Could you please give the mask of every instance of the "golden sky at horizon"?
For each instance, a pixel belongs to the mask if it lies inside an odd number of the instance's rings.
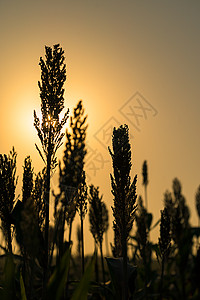
[[[33,110],[40,111],[39,89],[37,83],[40,78],[39,58],[44,56],[44,46],[60,43],[65,52],[67,68],[67,80],[65,86],[65,108],[70,108],[70,112],[81,98],[88,117],[88,148],[96,150],[86,162],[86,168],[90,182],[100,186],[100,192],[104,194],[104,199],[108,205],[112,205],[112,196],[110,190],[111,159],[106,148],[108,144],[103,132],[112,126],[127,123],[130,129],[132,148],[132,176],[138,173],[138,194],[143,194],[141,171],[142,163],[146,158],[149,168],[149,184],[148,189],[149,209],[154,215],[154,223],[158,218],[162,208],[163,194],[167,188],[171,191],[172,179],[177,176],[182,184],[184,194],[191,211],[191,224],[197,225],[197,216],[194,203],[194,196],[200,181],[200,161],[199,156],[200,142],[198,135],[200,124],[200,89],[199,85],[200,65],[199,55],[200,51],[199,35],[200,31],[200,1],[124,1],[120,0],[100,1],[46,1],[0,1],[0,35],[1,39],[0,60],[0,153],[8,153],[13,145],[18,153],[18,172],[20,176],[18,191],[20,192],[22,166],[25,155],[31,155],[36,172],[42,168],[42,162],[34,146],[35,142],[39,145],[39,140],[33,125]],[[138,106],[137,98],[147,106],[151,105],[151,111],[146,111],[147,115],[139,118],[139,131],[136,127],[137,120],[127,112],[133,105]],[[56,173],[52,180],[52,187],[56,188],[58,177]],[[90,251],[90,245],[86,242],[86,251]],[[62,158],[62,148],[57,155]],[[140,109],[136,109],[137,113],[142,113]],[[105,162],[101,162],[102,156]]]

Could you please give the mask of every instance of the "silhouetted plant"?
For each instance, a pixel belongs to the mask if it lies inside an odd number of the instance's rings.
[[[109,222],[109,214],[108,217],[106,221],[105,222],[105,239],[106,253],[107,257],[109,254],[109,249],[108,240],[108,236]]]
[[[76,207],[80,217],[81,225],[81,250],[82,256],[81,254],[82,260],[82,275],[84,272],[84,236],[83,223],[85,216],[87,212],[87,187],[86,182],[85,171],[82,172],[81,181],[78,187],[77,205]]]
[[[146,209],[148,209],[147,197],[147,193],[148,177],[148,172],[147,161],[145,160],[143,164],[142,171],[143,178],[143,182],[145,193],[145,201]]]
[[[123,255],[123,263],[124,285],[122,299],[127,299],[128,295],[127,272],[127,240],[128,240],[130,231],[132,227],[135,216],[136,205],[135,205],[137,196],[136,193],[136,187],[137,175],[131,183],[130,175],[131,165],[131,151],[130,147],[128,125],[121,125],[118,129],[114,128],[113,132],[112,141],[113,153],[109,147],[109,151],[112,158],[114,176],[110,175],[111,179],[112,193],[114,197],[114,206],[112,207],[114,219],[113,224],[115,245],[114,246],[114,255],[118,257]]]
[[[17,154],[14,149],[14,146],[13,148],[8,155],[3,154],[5,155],[0,154],[0,212],[1,226],[6,242],[6,246],[9,252],[12,253],[12,226],[11,213],[13,209],[15,201],[15,191],[17,183],[16,170],[16,160]]]
[[[15,226],[16,234],[16,240],[20,247],[21,253],[23,260],[23,274],[24,282],[28,297],[31,295],[33,286],[33,281],[35,265],[35,258],[37,258],[41,266],[43,266],[44,254],[44,246],[43,237],[41,232],[44,219],[42,212],[43,207],[40,205],[43,200],[43,179],[39,173],[34,181],[34,175],[33,171],[32,162],[29,155],[24,160],[23,172],[22,187],[22,202],[19,199],[12,212],[12,219]]]
[[[45,169],[43,169],[43,171],[38,173],[35,178],[34,182],[33,191],[32,195],[34,200],[36,212],[37,214],[37,222],[39,226],[41,232],[45,231],[44,230],[45,212],[44,192],[44,185],[45,173]]]
[[[19,244],[21,252],[23,259],[23,274],[25,287],[28,292],[28,296],[30,296],[31,288],[30,280],[31,274],[30,276],[31,270],[29,260],[35,259],[35,253],[33,252],[38,250],[39,242],[35,244],[35,239],[33,231],[37,230],[36,217],[35,211],[33,205],[34,205],[34,201],[32,197],[33,183],[33,171],[32,162],[30,156],[27,156],[24,161],[23,171],[22,188],[22,202],[19,200],[12,213],[16,230],[16,239]],[[38,231],[37,233],[37,239],[38,237]]]
[[[80,183],[83,170],[84,162],[84,158],[86,154],[85,143],[87,126],[86,123],[87,116],[84,115],[84,110],[81,99],[77,105],[74,109],[73,116],[70,117],[70,128],[66,130],[66,141],[64,154],[63,161],[64,165],[62,169],[61,165],[59,165],[60,173],[59,181],[60,195],[60,201],[62,204],[62,209],[64,216],[64,222],[62,225],[62,237],[64,233],[65,219],[69,225],[69,241],[71,241],[72,224],[76,213],[76,206],[78,191],[78,187]]]
[[[200,299],[200,287],[199,283],[200,273],[200,246],[197,250],[196,256],[194,256],[194,260],[192,276],[191,281],[193,288],[194,289],[193,292],[194,296],[196,293],[197,297],[193,299]]]
[[[146,249],[148,241],[148,236],[147,219],[148,217],[146,208],[143,205],[143,201],[141,196],[139,196],[138,199],[138,207],[135,218],[136,218],[136,223],[137,227],[136,236],[138,244],[141,257],[146,259],[147,253],[146,254]]]
[[[163,281],[165,264],[167,259],[169,255],[171,244],[170,224],[170,219],[169,214],[167,208],[163,208],[165,209],[161,211],[161,218],[160,229],[159,248],[160,251],[159,251],[161,259],[161,272],[160,291],[160,299],[162,299],[163,289]]]
[[[200,228],[200,184],[198,188],[195,196],[196,208],[198,216],[198,225]]]
[[[104,270],[103,253],[102,247],[103,239],[103,235],[107,229],[108,227],[108,211],[105,204],[102,200],[103,195],[99,196],[99,187],[94,188],[94,185],[90,185],[89,196],[89,201],[90,205],[89,212],[90,230],[92,234],[96,244],[98,244],[100,249],[101,256],[101,260],[103,276],[103,281],[105,285],[105,274]]]
[[[24,204],[31,196],[33,188],[33,173],[32,162],[30,158],[30,156],[27,156],[24,161],[24,163],[23,170],[24,168],[23,174],[23,178],[22,195],[22,200]]]
[[[173,214],[174,214],[175,206],[174,201],[173,201],[171,192],[170,192],[167,190],[164,194],[164,206],[167,210],[170,217],[172,218]]]
[[[189,274],[185,271],[189,268],[189,263],[190,255],[192,251],[192,236],[191,227],[189,221],[190,214],[189,209],[186,203],[185,197],[182,194],[182,189],[180,181],[176,178],[175,178],[172,185],[173,191],[173,196],[169,192],[165,193],[165,206],[169,214],[171,225],[171,231],[173,242],[174,240],[173,246],[176,259],[173,261],[176,263],[175,266],[179,275],[179,278],[177,275],[177,280],[180,279],[181,290],[179,291],[182,299],[187,299],[186,282],[186,278]]]
[[[142,269],[140,270],[142,278],[142,280],[144,284],[145,297],[148,298],[148,292],[147,287],[149,284],[151,272],[151,252],[150,245],[148,237],[150,227],[152,219],[151,214],[148,214],[147,210],[143,205],[143,201],[141,196],[139,196],[138,201],[138,207],[135,218],[136,218],[136,223],[137,227],[136,236],[137,245],[139,249],[140,256],[144,267],[144,271],[142,273]]]
[[[77,238],[77,243],[78,241],[77,248],[78,256],[81,257],[81,247],[82,249],[81,242],[82,244],[81,237],[81,227],[78,223],[77,228],[77,232],[76,230]]]
[[[34,110],[34,124],[41,142],[44,156],[36,144],[36,147],[46,166],[45,188],[45,192],[44,196],[45,200],[45,253],[46,261],[45,265],[44,276],[47,276],[48,260],[48,242],[49,220],[49,203],[50,181],[50,176],[51,170],[55,168],[57,164],[56,155],[57,149],[61,146],[64,133],[62,133],[62,129],[66,122],[68,117],[68,110],[60,122],[59,116],[64,107],[64,90],[63,86],[66,79],[66,66],[64,62],[64,52],[58,44],[53,46],[53,48],[45,46],[45,53],[46,51],[45,60],[40,57],[41,77],[41,82],[38,82],[40,91],[41,105],[42,119],[41,123]],[[46,282],[47,278],[43,281]]]

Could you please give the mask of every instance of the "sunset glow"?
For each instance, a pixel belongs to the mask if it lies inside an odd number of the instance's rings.
[[[21,192],[22,165],[25,157],[30,154],[36,171],[43,169],[43,163],[35,148],[35,143],[40,144],[33,122],[33,111],[36,110],[37,116],[42,120],[40,109],[41,102],[39,94],[38,82],[40,78],[39,58],[44,56],[44,46],[60,43],[65,52],[65,61],[67,65],[67,79],[65,85],[65,111],[70,107],[70,117],[77,102],[82,98],[89,125],[87,136],[88,152],[86,162],[86,169],[88,176],[88,183],[98,185],[106,203],[111,207],[113,199],[110,189],[110,176],[112,165],[108,149],[111,144],[111,136],[108,136],[109,129],[127,123],[130,129],[130,139],[132,147],[132,175],[138,174],[137,193],[143,195],[141,171],[143,161],[147,160],[149,168],[149,210],[154,213],[155,223],[158,219],[163,205],[163,195],[166,189],[171,190],[173,178],[178,177],[182,184],[184,194],[191,212],[191,224],[196,225],[198,220],[194,202],[194,195],[200,182],[199,171],[200,167],[198,131],[200,127],[199,114],[200,108],[199,69],[199,35],[200,25],[199,12],[200,6],[198,2],[177,1],[162,3],[158,1],[149,2],[127,1],[80,1],[72,2],[59,0],[56,5],[55,1],[29,2],[21,0],[17,2],[11,1],[1,3],[1,31],[2,43],[0,61],[1,67],[0,84],[0,153],[8,153],[14,144],[17,154],[17,171],[20,177],[17,191]],[[91,252],[90,245],[92,238],[88,232],[85,252]],[[52,180],[52,188],[58,186],[58,169]],[[63,159],[63,145],[58,152],[58,158]],[[157,238],[158,230],[151,234],[152,239]],[[55,123],[49,115],[47,125],[51,122],[54,127]],[[71,119],[68,119],[64,132],[69,125]],[[112,221],[112,211],[109,207],[110,219]],[[109,231],[112,240],[112,224]],[[90,226],[86,217],[86,227]],[[141,104],[147,109],[142,110]]]

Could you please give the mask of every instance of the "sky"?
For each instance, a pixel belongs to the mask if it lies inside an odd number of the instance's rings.
[[[163,204],[163,195],[166,190],[172,190],[172,180],[176,177],[181,181],[183,193],[190,209],[192,225],[197,225],[197,215],[195,207],[195,194],[200,182],[200,160],[199,156],[200,142],[199,136],[200,122],[199,114],[200,108],[200,87],[199,83],[200,73],[200,36],[200,1],[165,1],[97,0],[56,1],[48,0],[22,1],[0,0],[0,36],[1,40],[0,61],[0,153],[9,153],[13,145],[18,153],[17,164],[17,171],[19,178],[17,193],[21,193],[22,165],[27,154],[31,156],[35,172],[42,170],[43,164],[34,144],[40,145],[33,123],[33,109],[40,115],[40,103],[38,83],[40,76],[39,58],[45,56],[44,47],[59,43],[65,52],[65,61],[67,65],[67,79],[65,85],[65,109],[69,108],[71,114],[78,101],[82,99],[88,119],[86,170],[88,184],[98,185],[109,208],[110,222],[109,238],[112,243],[112,210],[113,200],[110,184],[110,173],[112,173],[112,163],[107,147],[111,144],[112,128],[124,123],[129,126],[132,155],[132,164],[131,177],[138,175],[137,194],[144,196],[141,171],[143,162],[147,160],[149,173],[148,196],[148,206],[154,217],[154,223],[158,220]],[[91,252],[92,239],[88,229],[88,220],[86,216],[86,252]],[[50,187],[56,191],[59,177],[55,173]],[[152,239],[157,240],[159,228],[150,234]],[[63,146],[58,152],[58,158],[63,159]]]

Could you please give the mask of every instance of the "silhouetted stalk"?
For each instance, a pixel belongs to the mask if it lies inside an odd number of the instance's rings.
[[[6,243],[6,247],[10,254],[12,253],[12,238],[11,223],[11,219],[10,217],[14,206],[15,198],[15,191],[17,182],[16,175],[16,157],[17,155],[13,146],[13,149],[11,150],[9,155],[5,155],[0,154],[0,212],[1,228],[5,237]]]
[[[96,281],[98,284],[99,280],[99,275],[98,260],[98,248],[96,243],[94,239],[94,246],[96,255],[95,266],[95,273]]]
[[[71,242],[72,226],[73,221],[71,219],[69,227],[69,242]]]
[[[198,188],[195,196],[196,208],[198,216],[198,227],[200,227],[200,184]]]
[[[66,123],[68,116],[68,110],[64,115],[64,117],[60,120],[59,116],[64,107],[64,90],[63,86],[66,79],[66,66],[64,63],[64,52],[58,43],[53,48],[45,46],[45,62],[41,57],[39,64],[41,68],[41,80],[38,84],[40,90],[42,121],[38,118],[36,113],[34,110],[34,125],[37,131],[41,143],[44,156],[38,146],[36,144],[36,147],[42,159],[46,166],[44,197],[45,205],[45,219],[44,242],[44,260],[43,289],[43,296],[46,297],[46,287],[48,279],[49,241],[49,213],[50,191],[50,176],[51,170],[55,169],[57,165],[56,151],[62,144],[62,139],[64,135],[62,132],[62,128]]]
[[[60,242],[59,249],[60,247],[59,254],[59,261],[60,261],[64,253],[63,245],[64,243],[64,234],[65,226],[65,222],[67,207],[65,206],[64,208],[62,222],[61,231],[60,238]]]
[[[58,231],[59,225],[59,221],[61,217],[62,213],[62,209],[61,211],[60,209],[58,219],[56,221],[55,228],[54,232],[53,243],[50,255],[49,256],[49,266],[51,267],[53,255],[55,245],[57,238]],[[58,247],[57,248],[57,258],[58,260],[56,260],[57,264],[60,258],[58,258],[59,256],[59,252],[60,254],[59,250],[60,246]]]
[[[163,257],[162,260],[161,273],[160,288],[160,295],[159,299],[162,300],[163,290],[163,285],[164,271],[165,261],[165,257]]]
[[[103,256],[102,243],[100,243],[100,247],[101,261],[102,269],[103,279],[104,289],[105,287],[105,274],[104,263]]]
[[[84,273],[84,242],[83,227],[83,217],[81,212],[81,242],[82,240],[81,244],[82,252],[81,251],[82,255],[82,276]]]
[[[145,200],[146,210],[148,210],[147,196],[147,192],[148,178],[148,172],[147,161],[145,160],[142,167],[143,182],[145,195]]]
[[[159,299],[162,300],[163,294],[163,289],[164,271],[165,263],[169,255],[170,251],[171,244],[170,225],[170,217],[168,211],[169,210],[165,207],[163,211],[161,211],[161,215],[160,232],[159,245],[161,261],[162,265],[161,266],[161,271],[160,290],[160,295]]]
[[[124,300],[128,300],[128,287],[127,264],[127,243],[129,236],[130,231],[131,231],[135,215],[135,211],[136,207],[135,204],[137,196],[136,193],[136,187],[137,175],[131,183],[130,175],[131,167],[131,149],[129,139],[129,131],[127,125],[121,126],[118,129],[114,128],[112,140],[113,152],[109,149],[110,154],[112,158],[113,166],[113,170],[114,176],[111,175],[111,179],[112,193],[114,197],[114,206],[112,207],[114,219],[113,223],[114,233],[114,238],[115,244],[113,253],[117,257],[123,256],[123,275],[122,298]]]
[[[124,279],[123,288],[123,293],[122,298],[123,300],[127,300],[128,298],[128,286],[127,269],[127,242],[126,238],[127,232],[126,234],[125,216],[125,203],[124,194],[123,197],[124,201],[122,201],[123,207],[122,209],[124,213],[123,212],[122,221],[122,239],[121,243],[122,247],[123,265],[123,281]]]
[[[9,230],[8,233],[8,250],[11,255],[12,253],[12,241],[11,234],[11,230]]]
[[[45,288],[48,280],[48,263],[49,255],[48,251],[49,239],[49,207],[50,189],[50,181],[51,163],[51,158],[52,154],[51,147],[51,124],[50,126],[49,134],[48,149],[47,161],[46,178],[45,199],[45,207],[46,205],[45,214],[45,242],[44,240],[45,246],[45,254],[44,273],[44,286]]]
[[[109,256],[109,252],[108,239],[108,234],[106,230],[105,235],[105,241],[106,251],[106,255]]]
[[[90,185],[90,192],[89,201],[90,205],[89,212],[90,230],[93,236],[95,243],[95,249],[97,252],[96,247],[97,243],[98,244],[100,249],[101,261],[102,269],[102,273],[104,288],[104,293],[105,291],[105,274],[103,256],[103,252],[102,248],[103,242],[103,234],[107,231],[108,227],[108,211],[105,204],[102,200],[103,195],[99,196],[99,187],[94,188],[94,185]]]
[[[148,206],[147,195],[147,185],[144,185],[145,195],[145,200],[146,210],[148,210]]]
[[[77,207],[76,208],[79,214],[81,223],[81,247],[82,265],[82,275],[83,275],[85,270],[84,265],[84,237],[83,224],[84,218],[87,212],[87,187],[85,179],[86,179],[85,175],[85,171],[82,171],[81,180],[81,181],[78,188],[77,205]]]
[[[142,250],[144,250],[144,254],[142,258],[143,258],[144,270],[145,272],[144,277],[144,281],[146,282],[144,282],[145,298],[147,300],[148,298],[148,292],[147,288],[148,282],[148,274],[147,276],[148,272],[147,268],[146,253],[146,245],[145,248]]]

